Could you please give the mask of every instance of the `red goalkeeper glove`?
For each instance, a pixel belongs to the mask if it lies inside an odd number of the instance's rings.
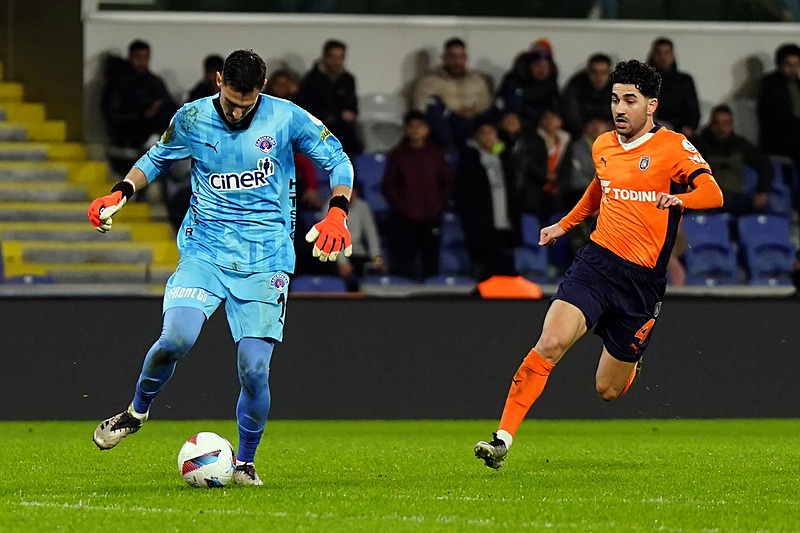
[[[349,201],[342,195],[331,198],[329,211],[325,218],[310,229],[305,238],[308,243],[315,243],[312,253],[313,257],[317,257],[323,262],[336,260],[341,250],[347,258],[352,254],[352,245],[350,233],[347,227],[347,214],[349,210]]]
[[[122,208],[135,191],[133,184],[129,180],[125,180],[116,184],[112,189],[111,194],[94,200],[91,203],[88,210],[88,218],[98,232],[104,233],[110,230],[112,225],[112,221],[111,217]]]

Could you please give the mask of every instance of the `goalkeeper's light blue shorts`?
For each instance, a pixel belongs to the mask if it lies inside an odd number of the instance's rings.
[[[243,337],[268,338],[278,342],[282,341],[283,330],[289,281],[289,276],[285,272],[249,273],[226,269],[197,257],[186,257],[179,261],[176,271],[169,279],[166,286],[162,311],[178,307],[191,307],[203,311],[207,319],[213,314],[221,302],[225,301],[225,310],[232,336],[237,344]]]

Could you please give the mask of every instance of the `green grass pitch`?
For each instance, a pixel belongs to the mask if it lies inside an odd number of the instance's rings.
[[[800,530],[800,420],[731,420],[525,421],[503,469],[495,472],[473,457],[474,442],[489,437],[495,421],[270,421],[255,461],[264,487],[228,486],[221,489],[190,488],[177,474],[176,455],[184,440],[198,431],[213,431],[237,442],[234,421],[154,421],[110,451],[98,451],[90,439],[96,422],[0,422],[0,532],[72,531],[77,532],[255,531],[384,532],[404,531],[485,532],[543,531],[598,532],[647,531],[680,532],[779,532]]]

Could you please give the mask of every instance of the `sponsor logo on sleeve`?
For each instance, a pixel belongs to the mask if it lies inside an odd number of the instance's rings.
[[[331,136],[331,132],[325,127],[323,125],[323,128],[320,134],[320,136],[323,142],[330,136]]]
[[[682,144],[683,148],[688,151],[693,153],[697,153],[698,152],[691,142],[686,139],[685,138],[682,142]]]

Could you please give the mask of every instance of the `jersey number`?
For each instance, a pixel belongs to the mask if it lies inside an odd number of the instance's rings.
[[[642,328],[634,335],[638,339],[640,346],[645,341],[655,323],[655,319],[651,319],[642,326]]]
[[[278,318],[279,322],[283,325],[284,323],[284,319],[286,307],[286,298],[285,293],[281,292],[279,296],[277,302],[278,300],[278,303],[281,307],[281,312]]]

